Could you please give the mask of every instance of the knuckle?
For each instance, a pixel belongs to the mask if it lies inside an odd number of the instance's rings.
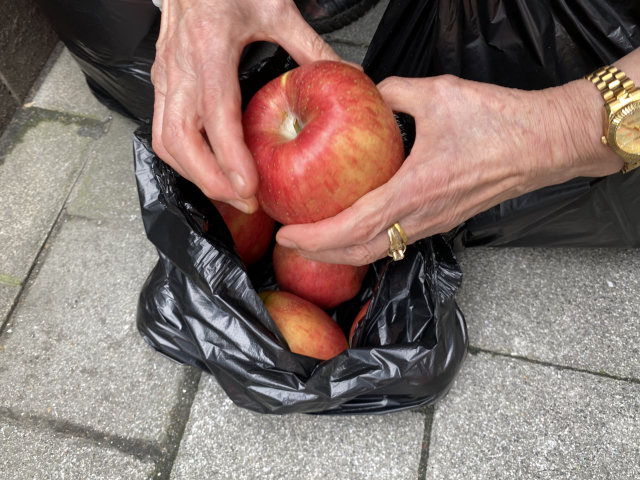
[[[378,84],[378,89],[381,90],[391,91],[392,92],[405,90],[412,87],[412,83],[411,79],[396,77],[392,76],[385,79]]]
[[[432,80],[430,90],[433,95],[437,95],[446,98],[451,95],[451,90],[457,86],[459,79],[453,75],[447,74],[436,77],[433,77]]]
[[[152,148],[156,154],[157,154],[164,149],[162,141],[160,135],[153,135],[152,138]]]
[[[366,244],[362,244],[351,247],[347,249],[347,253],[349,257],[351,263],[359,266],[363,265],[367,265],[376,261],[379,256],[372,250],[370,245]]]
[[[311,239],[306,238],[298,241],[297,244],[299,248],[303,251],[311,253],[317,253],[323,250],[322,249],[318,241]]]
[[[355,242],[363,243],[367,242],[371,240],[379,233],[379,229],[378,225],[372,222],[363,222],[356,226],[353,232]]]
[[[388,77],[381,81],[377,86],[379,90],[391,90],[397,87],[400,80],[398,77],[395,77],[391,76],[393,77]]]
[[[214,199],[222,201],[229,200],[225,197],[220,195],[216,188],[208,182],[205,181],[199,185],[201,191],[207,198]]]
[[[309,47],[312,53],[320,57],[324,57],[333,54],[333,51],[329,45],[325,42],[323,38],[316,34],[313,34],[309,40]]]
[[[215,115],[220,107],[220,100],[223,89],[222,86],[217,83],[210,83],[203,89],[201,99],[199,103],[201,111],[198,112],[201,117],[207,118]]]
[[[162,141],[166,149],[170,152],[175,149],[183,142],[185,135],[186,121],[182,116],[174,114],[170,114],[164,121],[162,132]]]

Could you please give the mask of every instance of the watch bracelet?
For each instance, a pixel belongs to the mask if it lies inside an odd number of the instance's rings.
[[[612,109],[622,106],[615,103],[621,104],[630,97],[637,97],[640,101],[640,91],[631,79],[626,77],[626,74],[614,66],[604,66],[589,74],[584,76],[583,78],[593,83],[601,94],[605,102],[609,104]],[[634,163],[625,163],[621,170],[622,173],[626,173],[640,166],[640,160]]]

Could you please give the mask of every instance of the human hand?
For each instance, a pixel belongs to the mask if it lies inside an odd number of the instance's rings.
[[[252,213],[259,207],[254,196],[258,185],[258,177],[253,158],[244,142],[241,119],[241,97],[237,71],[243,47],[254,41],[267,41],[281,44],[299,65],[321,60],[341,60],[302,18],[292,0],[164,0],[160,35],[156,46],[157,52],[151,75],[155,90],[153,129],[153,148],[157,155],[184,177],[196,184],[208,198],[226,202],[247,213]]]
[[[617,172],[623,166],[620,158],[598,142],[601,126],[599,115],[602,102],[593,86],[582,80],[548,90],[528,92],[458,79],[452,75],[421,79],[388,78],[377,87],[392,110],[413,115],[416,123],[416,140],[411,153],[401,168],[389,182],[359,199],[354,205],[334,217],[316,223],[284,226],[277,234],[277,241],[285,247],[298,249],[303,256],[317,261],[358,265],[367,264],[385,256],[390,245],[386,229],[396,222],[400,223],[412,243],[422,238],[450,230],[468,218],[503,201],[545,186],[564,182],[577,176],[602,176]],[[577,108],[575,98],[587,99]]]

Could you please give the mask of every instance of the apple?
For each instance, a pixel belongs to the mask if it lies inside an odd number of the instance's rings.
[[[259,178],[259,186],[256,197],[267,214],[282,224],[294,224],[315,222],[336,215],[353,204],[362,196],[387,182],[400,167],[404,159],[404,148],[399,128],[391,110],[384,101],[371,79],[361,71],[345,63],[326,61],[320,61],[291,70],[267,84],[252,97],[243,116],[243,124],[245,140],[256,161]]]
[[[325,310],[333,308],[352,298],[358,293],[369,266],[358,266],[331,264],[305,259],[297,250],[284,247],[276,243],[273,253],[273,263],[277,282],[280,290],[292,293],[308,301]]]
[[[323,360],[329,360],[348,348],[346,337],[338,325],[323,310],[309,302],[290,293],[278,291],[261,292],[260,297],[288,344],[292,352]]]
[[[349,339],[349,343],[351,344],[353,337],[355,331],[358,324],[364,317],[366,313],[371,302],[371,299],[369,299],[357,314],[350,330]]]
[[[276,222],[261,209],[251,214],[247,214],[226,203],[214,200],[212,202],[221,215],[231,234],[239,254],[245,265],[248,267],[258,262],[264,255],[269,247],[273,237]]]

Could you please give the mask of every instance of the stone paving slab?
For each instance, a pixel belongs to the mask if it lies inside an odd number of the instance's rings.
[[[0,284],[18,285],[24,281],[67,197],[78,175],[95,140],[88,136],[80,135],[82,126],[75,123],[64,124],[56,121],[42,120],[34,125],[23,125],[22,138],[14,140],[13,148],[0,161],[0,243]],[[1,311],[6,311],[8,302],[12,304],[15,296],[2,299]],[[2,315],[0,324],[5,320]]]
[[[389,0],[381,0],[378,4],[357,21],[341,29],[323,35],[323,38],[327,41],[345,42],[349,44],[356,44],[362,46],[368,46],[389,3]]]
[[[592,374],[551,367],[499,356],[470,355],[448,396],[435,409],[426,480],[537,479],[637,479],[640,475],[640,385]]]
[[[70,217],[53,240],[36,279],[28,290],[25,303],[16,309],[2,338],[3,349],[0,353],[0,408],[7,408],[15,415],[23,414],[63,420],[111,435],[160,442],[165,442],[172,409],[182,394],[179,390],[186,370],[156,353],[144,343],[135,326],[137,299],[142,285],[157,258],[155,250],[145,237],[142,226],[111,222],[86,220]]]
[[[140,207],[134,171],[132,148],[132,139],[133,133],[137,126],[134,122],[114,113],[114,117],[105,136],[101,140],[92,153],[87,166],[67,205],[67,212],[72,215],[77,215],[97,219],[122,219],[131,222],[140,222]]]
[[[405,412],[381,416],[331,417],[303,415],[278,416],[257,414],[234,406],[212,376],[203,375],[200,386],[171,476],[172,480],[220,479],[337,480],[393,479],[398,480],[416,480],[424,426],[424,415],[416,412]]]
[[[0,466],[2,480],[52,479],[123,480],[147,479],[154,469],[154,465],[148,462],[144,462],[114,449],[107,448],[87,442],[81,439],[68,437],[57,433],[32,430],[19,425],[0,420]]]
[[[463,286],[456,298],[467,320],[471,345],[483,349],[521,356],[546,362],[625,377],[640,378],[640,250],[589,249],[469,249],[460,256],[461,266],[464,273]]]
[[[108,120],[113,114],[91,94],[82,71],[67,49],[65,47],[33,100],[35,107],[78,115],[102,121]]]

